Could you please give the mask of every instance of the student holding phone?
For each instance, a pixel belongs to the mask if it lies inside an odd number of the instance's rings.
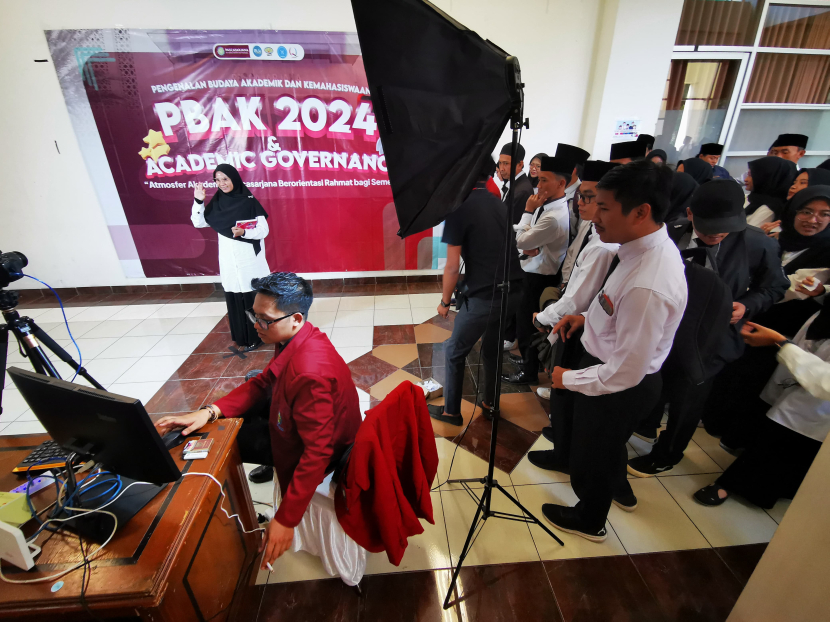
[[[219,164],[212,175],[218,190],[205,206],[206,192],[201,183],[195,185],[191,221],[196,228],[210,227],[218,233],[219,261],[219,271],[225,295],[232,340],[248,351],[258,348],[262,343],[252,325],[246,318],[245,312],[252,308],[256,294],[251,288],[252,279],[264,277],[271,273],[261,241],[269,234],[268,215],[260,203],[245,186],[236,168],[229,164]]]

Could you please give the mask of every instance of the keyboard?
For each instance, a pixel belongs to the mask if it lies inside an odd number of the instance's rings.
[[[14,473],[36,472],[65,466],[68,453],[63,449],[52,439],[43,443],[35,449],[20,463],[13,470]]]

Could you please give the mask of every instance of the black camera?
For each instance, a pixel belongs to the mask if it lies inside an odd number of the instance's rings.
[[[25,255],[19,252],[13,251],[12,252],[0,253],[0,288],[4,288],[12,282],[22,278],[22,269],[28,265],[28,260]]]

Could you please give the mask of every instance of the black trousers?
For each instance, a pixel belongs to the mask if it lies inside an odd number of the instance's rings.
[[[613,498],[631,494],[631,488],[626,476],[627,452],[626,443],[635,429],[643,409],[649,412],[660,397],[662,385],[660,372],[645,376],[638,385],[621,392],[597,396],[589,396],[579,393],[575,394],[572,440],[570,459],[571,485],[579,500],[576,506],[581,519],[589,529],[599,529],[604,526]],[[602,364],[600,360],[586,353],[582,360],[581,368]]]
[[[246,316],[245,311],[252,308],[257,293],[252,291],[243,293],[229,292],[225,292],[225,296],[232,339],[239,347],[246,347],[258,344],[260,340],[253,323]]]
[[[523,360],[522,366],[525,373],[535,376],[539,373],[538,353],[536,348],[530,346],[530,341],[538,331],[533,324],[533,314],[540,311],[539,300],[542,293],[546,287],[558,286],[561,280],[561,271],[555,275],[543,275],[527,272],[525,276],[524,286],[516,317],[516,332],[518,340],[518,344]]]
[[[240,452],[242,462],[270,466],[274,465],[271,442],[269,422],[271,401],[269,400],[254,407],[243,415],[243,423],[237,436],[237,442]]]
[[[713,385],[713,380],[709,379],[698,385],[693,385],[685,378],[678,375],[663,374],[663,386],[661,396],[648,416],[646,427],[650,429],[659,429],[666,404],[668,404],[668,414],[667,427],[660,435],[650,454],[655,461],[676,465],[681,461],[685,451],[695,432],[702,415],[704,405]]]
[[[764,416],[760,423],[758,433],[750,446],[727,469],[716,481],[718,485],[730,492],[740,495],[752,503],[762,508],[771,509],[779,498],[793,499],[822,445],[821,442],[798,433]]]

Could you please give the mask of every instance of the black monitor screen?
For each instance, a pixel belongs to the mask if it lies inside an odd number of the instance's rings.
[[[32,410],[54,441],[65,449],[90,457],[103,464],[108,471],[137,480],[159,484],[176,481],[181,477],[181,473],[164,444],[145,409],[139,400],[114,394],[12,367],[8,369],[9,375]]]

